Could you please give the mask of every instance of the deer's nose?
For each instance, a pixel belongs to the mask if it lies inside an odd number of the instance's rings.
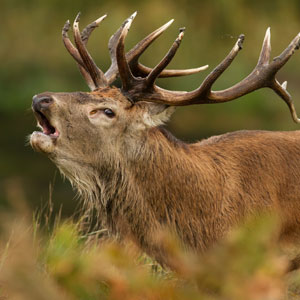
[[[52,104],[53,100],[54,99],[50,96],[40,95],[35,95],[33,98],[32,106],[34,110],[39,111],[42,109],[46,109]]]

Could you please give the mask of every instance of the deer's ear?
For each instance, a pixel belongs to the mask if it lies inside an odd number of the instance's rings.
[[[164,104],[150,103],[145,103],[145,112],[143,116],[145,124],[151,127],[157,126],[161,125],[165,123],[169,120],[171,116],[174,112],[176,108],[175,106],[169,106]]]

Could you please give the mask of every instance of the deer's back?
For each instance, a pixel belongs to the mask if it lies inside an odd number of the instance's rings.
[[[219,204],[219,212],[225,220],[228,216],[234,223],[249,214],[267,211],[276,211],[283,221],[282,238],[286,240],[300,240],[300,228],[299,224],[300,216],[300,131],[282,132],[256,131],[239,131],[209,138],[191,146],[195,153],[201,149],[200,153],[206,153],[207,165],[213,170],[209,170],[211,179],[209,190],[215,189],[215,199]]]
[[[223,236],[229,229],[243,221],[247,216],[263,212],[274,211],[278,212],[284,222],[282,231],[284,236],[298,235],[300,228],[297,222],[300,218],[300,132],[241,131],[213,137],[195,144],[188,145],[177,141],[170,137],[163,131],[156,130],[151,133],[151,158],[143,160],[143,165],[134,164],[132,170],[135,175],[134,188],[139,190],[133,195],[141,195],[144,209],[139,215],[143,215],[143,220],[150,219],[147,223],[152,228],[157,228],[158,224],[168,225],[174,228],[185,244],[201,251],[206,250]],[[133,227],[139,230],[142,226],[132,223]],[[284,234],[289,228],[293,228],[293,233]]]

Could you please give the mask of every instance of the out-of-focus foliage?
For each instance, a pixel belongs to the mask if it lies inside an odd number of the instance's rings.
[[[106,12],[109,16],[92,35],[88,47],[98,65],[104,70],[110,65],[107,44],[109,38],[126,18],[137,9],[138,13],[125,43],[128,49],[150,32],[174,17],[175,23],[142,55],[141,62],[153,67],[166,52],[177,35],[179,28],[185,26],[186,32],[184,40],[174,60],[171,64],[170,68],[187,68],[209,64],[210,68],[201,74],[185,77],[159,80],[159,84],[169,89],[190,90],[196,88],[208,72],[222,60],[231,48],[240,33],[244,33],[246,37],[244,48],[230,67],[215,85],[215,89],[225,88],[240,80],[250,72],[256,63],[265,31],[269,25],[272,30],[272,55],[277,56],[300,30],[300,5],[298,0],[251,0],[226,1],[222,0],[167,0],[163,1],[155,0],[105,0],[101,1],[89,0],[1,0],[0,57],[1,61],[0,76],[0,125],[1,131],[0,154],[0,204],[5,203],[7,186],[13,185],[17,182],[24,187],[26,198],[31,200],[34,207],[48,198],[48,183],[54,180],[55,167],[48,159],[25,146],[26,138],[35,128],[35,121],[30,109],[32,95],[45,91],[63,91],[88,90],[73,60],[64,48],[61,39],[61,28],[67,19],[73,20],[78,11],[82,11],[81,28]],[[244,97],[240,100],[218,105],[202,105],[180,108],[176,112],[170,124],[170,129],[179,137],[193,141],[215,134],[242,129],[264,129],[289,130],[298,128],[293,122],[286,106],[273,91],[265,89]],[[296,53],[280,72],[279,79],[288,81],[288,89],[293,96],[299,111],[300,88],[299,90],[300,53]],[[64,203],[64,213],[69,214],[73,211],[75,203],[70,187],[57,176],[53,199],[60,204]]]
[[[247,222],[244,226],[231,232],[227,239],[203,256],[185,252],[178,246],[176,239],[167,233],[160,235],[172,263],[176,268],[175,272],[164,270],[149,258],[142,254],[130,243],[119,244],[113,241],[102,241],[82,233],[76,224],[69,222],[57,223],[53,230],[42,230],[36,220],[32,228],[26,220],[19,217],[14,220],[9,216],[1,230],[0,243],[0,295],[13,299],[41,300],[46,299],[116,299],[128,300],[137,299],[165,299],[191,300],[195,299],[272,300],[291,299],[300,299],[296,293],[299,283],[298,272],[286,276],[287,258],[281,254],[276,243],[276,219],[266,216]],[[288,291],[289,281],[291,285]]]
[[[240,33],[244,33],[246,37],[244,48],[230,67],[215,85],[215,89],[226,88],[249,74],[256,63],[265,31],[269,25],[272,29],[272,47],[274,56],[278,55],[300,30],[300,2],[296,0],[238,0],[234,1],[216,0],[138,0],[109,1],[81,0],[1,0],[0,59],[0,125],[1,131],[0,154],[0,210],[8,198],[13,205],[19,205],[22,199],[32,199],[31,207],[39,205],[50,197],[56,202],[54,210],[63,203],[63,213],[72,215],[76,201],[68,184],[62,182],[55,174],[55,168],[48,159],[25,146],[26,138],[35,128],[35,122],[30,109],[32,95],[48,90],[55,91],[88,90],[77,69],[76,64],[63,47],[61,39],[61,28],[67,19],[73,19],[78,11],[82,12],[81,27],[105,13],[109,16],[94,33],[89,42],[89,49],[99,66],[105,71],[110,64],[107,48],[108,39],[126,18],[137,9],[138,13],[126,42],[128,50],[146,35],[170,19],[175,18],[173,26],[148,49],[141,59],[144,64],[154,66],[165,53],[177,35],[179,28],[185,26],[187,34],[170,68],[187,68],[210,64],[210,70],[188,77],[158,80],[160,85],[168,89],[189,90],[195,89],[211,69],[221,61],[231,48]],[[178,272],[169,272],[162,269],[147,257],[139,255],[137,250],[114,242],[101,243],[83,234],[75,223],[58,223],[53,231],[41,228],[35,220],[32,226],[19,214],[16,219],[3,214],[0,234],[0,298],[9,294],[9,299],[157,299],[284,299],[289,284],[289,299],[297,299],[300,289],[299,274],[283,275],[287,261],[278,251],[271,233],[276,226],[270,218],[254,221],[250,225],[234,231],[225,242],[203,257],[183,252],[172,237],[166,233],[162,238]],[[271,90],[261,90],[227,104],[194,106],[178,109],[170,124],[170,129],[179,137],[190,141],[229,131],[243,129],[291,130],[299,128],[293,123],[286,106]],[[299,95],[300,53],[296,53],[278,75],[280,81],[288,80],[288,88],[295,100],[296,106],[300,112]]]

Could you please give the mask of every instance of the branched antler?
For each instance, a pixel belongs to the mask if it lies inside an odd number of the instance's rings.
[[[166,90],[155,85],[155,80],[159,77],[169,77],[193,74],[206,69],[207,65],[199,68],[180,70],[165,70],[177,51],[184,34],[184,29],[181,29],[179,35],[166,55],[156,67],[152,69],[139,63],[139,58],[152,42],[160,36],[171,24],[173,20],[168,22],[147,36],[129,51],[125,53],[124,42],[132,22],[136,15],[136,12],[128,18],[110,39],[108,45],[112,64],[105,74],[98,68],[88,52],[86,47],[90,34],[105,19],[105,15],[88,25],[80,35],[79,26],[79,13],[76,18],[73,25],[75,48],[68,36],[68,31],[71,23],[67,21],[62,31],[63,41],[68,51],[76,61],[83,76],[92,90],[107,86],[113,82],[119,74],[122,82],[122,92],[133,102],[144,101],[160,103],[176,106],[210,103],[218,103],[230,101],[240,97],[255,90],[266,87],[273,89],[287,104],[296,123],[300,123],[291,97],[286,89],[287,83],[280,84],[275,77],[277,73],[300,46],[300,32],[284,51],[270,62],[271,45],[270,40],[270,27],[266,32],[258,62],[253,71],[244,79],[230,88],[213,92],[212,87],[215,82],[230,65],[241,49],[244,39],[244,35],[240,35],[233,48],[227,56],[204,80],[198,88],[190,92]]]
[[[105,74],[98,68],[86,48],[87,43],[91,33],[107,17],[105,15],[88,25],[80,35],[79,24],[80,12],[76,17],[73,26],[75,46],[73,45],[68,36],[68,32],[70,27],[70,23],[68,20],[64,26],[62,32],[63,41],[66,48],[71,55],[76,61],[83,76],[91,90],[107,86],[114,82],[119,73],[116,55],[116,50],[120,35],[125,25],[135,17],[136,13],[129,17],[110,39],[109,44],[109,50],[111,58],[111,65]],[[147,36],[128,52],[125,56],[126,61],[129,63],[131,71],[136,76],[145,77],[153,70],[139,63],[138,60],[141,55],[157,37],[159,37],[171,24],[174,21],[172,20],[167,23]],[[193,74],[204,70],[209,66],[202,66],[204,67],[182,70],[163,70],[159,75],[159,77],[166,77],[183,76]]]
[[[103,72],[99,69],[93,60],[86,48],[85,44],[82,40],[81,35],[79,30],[79,26],[80,12],[76,17],[73,24],[74,40],[77,47],[79,53],[83,61],[86,68],[92,79],[96,87],[103,87],[107,86],[107,82]],[[88,32],[88,27],[85,32],[85,33]]]
[[[147,77],[141,80],[128,75],[127,78],[121,77],[126,95],[132,102],[142,101],[146,101],[166,104],[168,105],[179,106],[195,104],[214,103],[219,103],[233,100],[253,91],[261,88],[268,87],[274,90],[287,104],[291,112],[293,119],[296,123],[300,123],[300,119],[297,116],[295,108],[291,97],[286,88],[286,82],[281,85],[276,78],[277,73],[293,54],[295,50],[299,48],[300,42],[300,33],[295,37],[286,49],[282,52],[280,56],[274,58],[272,62],[269,62],[271,49],[270,36],[270,27],[266,32],[262,48],[257,65],[251,73],[244,79],[235,85],[227,89],[219,91],[212,91],[212,86],[220,76],[229,66],[242,48],[242,44],[244,40],[244,35],[240,35],[235,45],[225,59],[210,73],[196,90],[190,92],[174,91],[165,90],[155,85],[153,80],[150,81]],[[120,37],[119,43],[122,44],[126,35],[124,30],[123,38]],[[128,89],[128,77],[132,83]],[[126,64],[120,60],[120,66]],[[155,73],[155,78],[158,76]]]
[[[95,28],[105,19],[106,15],[99,18],[95,21],[88,25],[82,32],[81,36],[79,36],[79,30],[78,25],[80,12],[75,19],[74,24],[75,30],[77,37],[77,41],[80,45],[81,52],[84,51],[86,60],[89,60],[89,67],[87,66],[85,61],[84,61],[78,48],[75,48],[68,36],[68,32],[70,27],[70,21],[68,20],[65,24],[62,31],[62,36],[64,44],[66,48],[71,55],[76,61],[79,67],[80,71],[87,83],[91,90],[94,90],[99,87],[107,85],[107,81],[102,72],[96,65],[93,61],[86,48],[87,43],[90,35]],[[93,70],[91,75],[90,71],[91,67]],[[92,78],[96,73],[96,77]]]
[[[168,22],[150,34],[141,41],[126,54],[126,59],[129,65],[131,71],[134,76],[139,77],[145,77],[153,70],[145,66],[138,62],[139,58],[150,45],[172,24],[174,20],[173,19]],[[134,18],[136,14],[134,14],[127,19],[117,31],[110,39],[109,44],[109,50],[111,58],[112,63],[109,69],[105,74],[108,79],[109,83],[113,82],[118,74],[118,68],[116,56],[116,50],[120,35],[125,25],[129,20]],[[189,75],[197,73],[204,70],[208,68],[208,65],[197,68],[188,69],[182,70],[163,70],[159,75],[159,77],[172,77]]]
[[[138,100],[137,95],[145,96],[148,92],[150,95],[154,93],[155,86],[154,83],[157,77],[161,74],[164,69],[170,62],[176,53],[177,49],[178,49],[184,34],[184,29],[181,29],[179,35],[166,55],[161,61],[145,78],[137,77],[133,75],[125,54],[124,49],[124,42],[132,22],[135,15],[131,16],[124,25],[120,33],[116,49],[116,57],[119,73],[122,83],[122,90],[130,100],[135,102],[144,99],[142,98]]]

